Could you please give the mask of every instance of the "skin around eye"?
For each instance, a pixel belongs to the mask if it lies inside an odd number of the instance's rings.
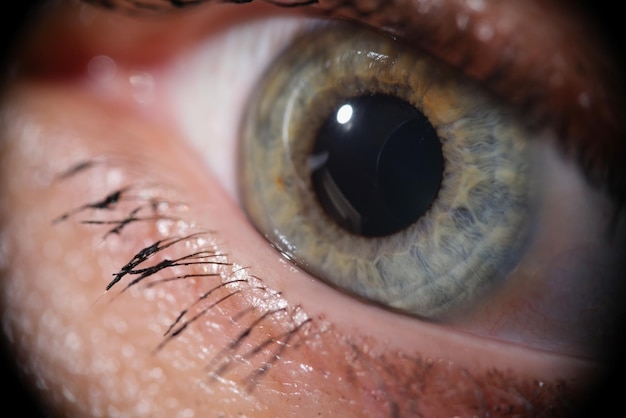
[[[491,400],[487,408],[499,408],[502,401],[515,410],[531,401],[534,409],[563,408],[562,400],[577,395],[594,371],[592,364],[452,334],[366,306],[360,306],[312,281],[285,263],[250,228],[233,204],[223,204],[226,195],[166,130],[126,120],[123,114],[68,88],[32,86],[15,91],[21,98],[11,98],[18,123],[7,133],[14,145],[4,154],[3,166],[14,175],[4,187],[14,209],[3,213],[3,230],[10,238],[2,243],[11,262],[9,280],[2,288],[11,338],[31,373],[51,389],[41,394],[48,404],[65,415],[114,416],[122,411],[155,416],[218,410],[231,417],[241,411],[257,416],[288,416],[294,413],[332,415],[338,411],[349,416],[386,416],[396,409],[405,416],[415,412],[458,414],[468,410],[485,411],[471,399],[476,388]],[[161,281],[177,275],[187,278],[146,288],[147,281],[116,297],[121,287],[102,293],[114,276],[156,242],[216,229],[219,234],[207,236],[210,246],[192,240],[163,252],[164,257],[139,264],[137,270],[206,250],[225,255],[229,265],[216,272],[230,278],[247,265],[253,266],[243,280],[269,293],[244,290],[227,301],[216,303],[233,293],[227,290],[203,300],[202,296],[216,286],[205,269],[181,268],[148,278]],[[84,224],[90,222],[123,220],[146,200],[148,195],[171,207],[155,219],[127,226],[120,234],[105,235],[117,224]],[[96,208],[117,190],[127,191],[127,205],[94,212],[72,211],[90,202]],[[193,317],[208,309],[207,313],[170,341],[167,331],[185,309]],[[75,162],[94,156],[110,156],[103,161],[92,159],[92,167],[67,178],[62,174],[75,171]],[[492,386],[522,393],[521,403],[489,392]],[[446,388],[463,381],[481,383],[450,395]],[[405,401],[421,395],[427,396],[418,408]],[[62,115],[70,111],[84,122],[67,121]],[[411,386],[411,382],[430,383],[428,392]],[[33,184],[30,172],[40,172],[42,184]],[[355,313],[367,318],[368,325],[355,323]],[[249,330],[253,333],[241,344],[232,344]],[[251,390],[247,392],[247,382],[261,376]],[[524,369],[513,372],[512,366],[523,361]],[[325,303],[310,303],[310,294]],[[265,315],[286,308],[286,314]],[[252,273],[263,281],[253,284]],[[449,395],[453,404],[443,405]],[[205,190],[195,198],[193,191]],[[276,351],[285,343],[285,352]]]
[[[118,94],[109,95],[80,77],[58,77],[20,76],[3,98],[2,147],[2,300],[4,329],[30,381],[51,408],[63,416],[204,416],[217,410],[227,416],[347,415],[351,416],[495,414],[505,410],[528,415],[569,413],[569,399],[580,401],[598,369],[587,362],[455,333],[358,303],[321,285],[283,261],[247,224],[244,216],[167,118],[160,119],[164,108],[139,106],[128,85],[136,67],[115,56],[116,69],[109,92],[119,86]],[[156,265],[166,260],[176,260],[176,268],[152,275]],[[232,283],[209,294],[216,285],[212,273]],[[89,68],[90,59],[102,53],[97,48],[75,67]],[[104,295],[103,291],[119,273],[128,273]],[[148,272],[147,278],[118,295],[130,282]],[[147,259],[151,247],[162,256]],[[185,266],[186,259],[206,264]],[[181,332],[170,339],[172,325]]]

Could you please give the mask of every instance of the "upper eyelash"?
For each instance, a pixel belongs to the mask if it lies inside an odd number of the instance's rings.
[[[145,1],[131,0],[82,0],[83,2],[93,4],[108,9],[121,11],[131,14],[157,13],[175,9],[181,9],[209,3],[221,3],[244,4],[253,2],[255,0],[150,0]],[[302,7],[317,4],[320,0],[296,0],[292,1],[286,0],[261,0],[264,2],[275,6],[289,8]]]

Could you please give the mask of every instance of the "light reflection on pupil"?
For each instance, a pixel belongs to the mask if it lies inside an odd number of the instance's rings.
[[[443,170],[443,158],[441,144],[435,130],[425,116],[417,109],[399,98],[380,94],[355,97],[345,100],[328,117],[318,132],[310,160],[313,164],[312,175],[313,188],[321,205],[329,216],[339,225],[351,233],[369,237],[384,236],[400,231],[413,223],[426,212],[434,200],[441,185]]]

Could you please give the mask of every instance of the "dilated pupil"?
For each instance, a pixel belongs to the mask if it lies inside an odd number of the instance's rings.
[[[424,114],[408,103],[396,97],[380,94],[374,94],[347,99],[332,112],[319,131],[309,161],[312,171],[312,183],[320,203],[329,216],[342,227],[352,233],[368,237],[383,236],[397,232],[411,225],[427,211],[434,200],[440,187],[443,174],[443,158],[441,144],[435,130]]]

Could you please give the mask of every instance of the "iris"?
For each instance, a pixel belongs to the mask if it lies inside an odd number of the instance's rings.
[[[478,86],[436,60],[378,32],[334,23],[303,34],[279,56],[265,73],[249,103],[243,123],[239,159],[241,201],[252,223],[271,243],[296,264],[331,285],[370,301],[420,317],[439,318],[471,303],[503,279],[520,258],[531,221],[533,197],[531,174],[532,158],[527,145],[529,136],[517,115]]]

